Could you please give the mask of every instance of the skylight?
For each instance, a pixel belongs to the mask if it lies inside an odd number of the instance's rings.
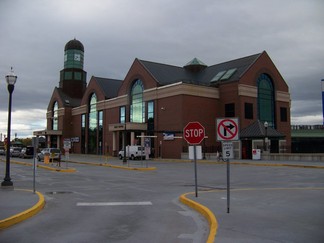
[[[216,74],[212,79],[210,82],[216,82],[217,81],[225,74],[226,70],[225,71],[221,71]]]
[[[238,68],[235,68],[227,70],[227,72],[222,76],[220,80],[226,80],[230,78],[234,73],[237,69]]]

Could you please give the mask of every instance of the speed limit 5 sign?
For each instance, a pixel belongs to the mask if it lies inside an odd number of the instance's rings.
[[[222,142],[222,152],[223,158],[228,159],[233,159],[234,157],[233,146],[233,142]]]

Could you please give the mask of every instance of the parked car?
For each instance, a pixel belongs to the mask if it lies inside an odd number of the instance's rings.
[[[30,146],[26,146],[28,147],[24,147],[21,151],[19,157],[22,158],[33,158],[34,154],[34,147]]]
[[[5,149],[2,145],[0,148],[0,155],[5,155]]]
[[[50,160],[54,160],[61,161],[61,153],[60,149],[56,148],[44,148],[41,152],[37,154],[37,157],[38,161],[43,161],[46,154],[49,155]]]
[[[14,147],[10,148],[10,156],[13,157],[19,157],[21,150],[21,148],[17,147]]]
[[[131,160],[140,159],[140,158],[145,159],[146,155],[145,152],[144,147],[138,146],[134,145],[136,146],[126,146],[126,157],[130,158]],[[118,155],[120,159],[123,159],[124,155],[124,150],[120,150]]]

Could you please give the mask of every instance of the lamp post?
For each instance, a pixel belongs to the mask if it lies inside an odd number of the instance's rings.
[[[11,181],[10,174],[10,149],[11,143],[10,138],[11,134],[11,113],[12,95],[12,91],[13,93],[15,82],[16,84],[17,76],[14,74],[13,69],[11,66],[11,73],[5,76],[7,84],[7,88],[9,93],[8,114],[8,118],[7,135],[7,141],[6,160],[6,168],[4,181],[1,184],[2,187],[11,187],[13,186],[13,182]]]
[[[264,147],[264,151],[267,151],[267,135],[268,123],[266,120],[264,123],[265,130],[265,134]]]

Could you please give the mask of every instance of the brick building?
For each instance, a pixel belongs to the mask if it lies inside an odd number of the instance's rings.
[[[291,141],[290,118],[290,96],[287,84],[266,52],[261,53],[209,66],[195,58],[182,67],[135,59],[123,81],[119,80],[92,76],[87,86],[86,81],[86,73],[83,69],[84,53],[84,48],[81,42],[75,39],[68,42],[65,47],[64,69],[61,71],[59,87],[55,87],[47,109],[47,130],[33,132],[37,135],[46,137],[47,146],[63,148],[63,141],[72,138],[72,152],[76,153],[117,155],[124,145],[143,144],[146,136],[150,138],[152,156],[167,158],[180,158],[182,153],[188,149],[185,140],[177,137],[181,137],[184,126],[191,121],[199,121],[205,128],[206,138],[202,144],[204,152],[212,153],[220,149],[220,143],[216,141],[216,118],[237,117],[239,121],[240,140],[235,143],[235,158],[252,158],[252,148],[263,148],[266,140],[266,147],[270,153],[289,152]],[[268,124],[267,128],[263,125]]]

